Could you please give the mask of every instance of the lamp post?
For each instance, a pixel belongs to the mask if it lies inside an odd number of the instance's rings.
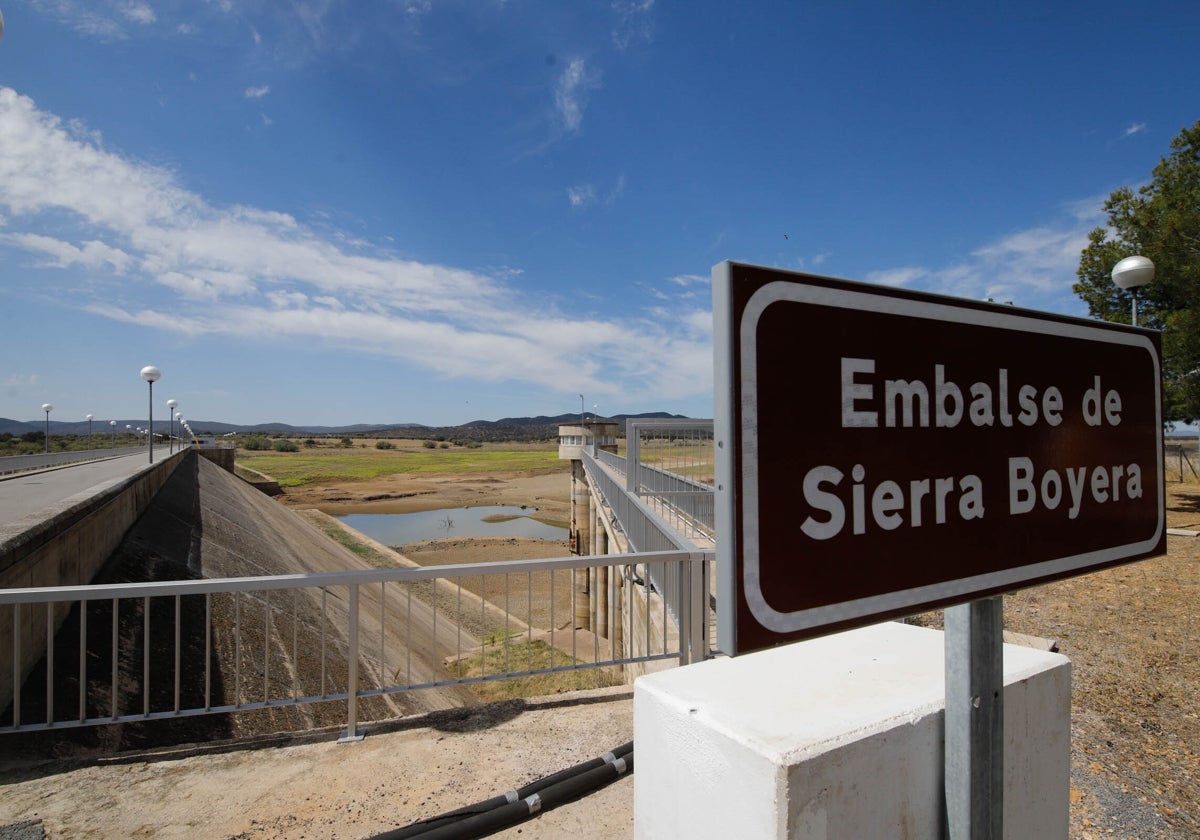
[[[153,462],[153,383],[161,378],[161,371],[155,366],[149,365],[142,368],[140,372],[141,378],[147,382],[149,386],[149,425],[147,430],[147,434],[149,455],[149,463]]]
[[[90,451],[92,448],[92,427],[93,415],[89,413],[86,417],[89,424],[89,433],[88,450]]]
[[[1123,258],[1112,268],[1111,275],[1114,283],[1123,290],[1130,290],[1132,295],[1132,325],[1137,326],[1137,311],[1138,289],[1152,281],[1155,274],[1155,267],[1152,261],[1145,257],[1138,255]]]
[[[49,414],[53,409],[52,404],[47,403],[42,405],[42,409],[45,413],[46,417],[45,424],[45,453],[49,455],[50,449],[49,442],[50,438],[49,433]]]
[[[115,420],[110,420],[109,423],[110,423],[112,439],[112,448],[116,448],[116,428],[117,424]]]
[[[178,405],[178,402],[174,399],[169,399],[166,404],[169,410],[169,452],[173,452],[174,426],[175,409]]]

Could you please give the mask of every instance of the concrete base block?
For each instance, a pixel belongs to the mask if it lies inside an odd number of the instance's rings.
[[[640,678],[635,684],[635,838],[819,838],[823,840],[942,838],[945,828],[943,784],[944,639],[942,632],[896,623],[887,623],[731,659],[719,659]],[[1009,838],[1067,838],[1068,828],[1070,740],[1070,662],[1058,654],[1005,644],[1005,741],[1004,837]]]

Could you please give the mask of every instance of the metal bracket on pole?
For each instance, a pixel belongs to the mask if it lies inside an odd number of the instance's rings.
[[[1003,824],[1003,618],[1002,597],[993,597],[945,609],[945,784],[948,840],[1001,840]]]
[[[355,583],[349,585],[349,634],[347,656],[348,662],[347,695],[347,727],[342,736],[338,738],[338,743],[349,743],[362,740],[365,733],[357,725],[358,666],[359,650],[359,585]]]

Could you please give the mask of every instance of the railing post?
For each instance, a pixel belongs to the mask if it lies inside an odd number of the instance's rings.
[[[640,458],[640,431],[639,424],[635,421],[628,419],[626,433],[626,490],[632,495],[637,496],[639,477],[638,473]]]
[[[12,690],[13,694],[12,704],[13,714],[12,725],[18,728],[21,724],[21,696],[22,674],[22,660],[23,656],[21,634],[21,604],[16,602],[13,606],[13,683]]]
[[[358,665],[359,657],[359,584],[349,584],[349,620],[348,637],[347,720],[347,729],[338,740],[339,744],[363,740],[364,732],[357,727],[357,717]]]
[[[680,601],[679,605],[680,629],[681,664],[686,665],[703,661],[707,653],[706,634],[704,624],[704,593],[703,554],[693,553],[680,565]]]

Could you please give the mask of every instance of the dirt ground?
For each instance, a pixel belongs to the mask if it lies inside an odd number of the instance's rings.
[[[537,507],[537,518],[566,526],[570,517],[570,473],[564,470],[535,474],[496,472],[484,476],[414,477],[399,474],[374,480],[338,482],[325,486],[292,490],[277,498],[285,504],[301,510],[312,508],[334,516],[352,513],[408,513],[485,504]],[[567,542],[510,537],[496,538],[449,537],[390,546],[421,566],[562,557],[570,554]],[[506,581],[498,576],[487,577],[488,593],[483,592],[484,577],[462,579],[465,588],[498,604],[508,603],[513,614],[542,629],[566,627],[572,618],[572,581],[570,572],[558,572],[552,581],[548,573],[534,573],[523,586],[510,581],[510,592],[503,591]]]
[[[565,523],[569,520],[570,472],[564,463],[564,469],[534,473],[496,472],[485,475],[393,475],[377,479],[337,481],[326,484],[288,489],[278,500],[297,509],[315,508],[334,516],[352,513],[405,513],[482,504],[528,505],[539,508],[540,516]]]
[[[1082,838],[1200,838],[1200,639],[1200,537],[1169,536],[1166,556],[1017,593],[1005,598],[1005,627],[1058,640],[1061,651],[1072,660],[1072,836]],[[1200,484],[1168,484],[1167,519],[1170,528],[1200,531]]]
[[[173,755],[133,754],[97,761],[0,768],[0,825],[36,818],[51,837],[360,837],[490,796],[602,752],[633,736],[628,689],[615,689],[595,699],[535,701],[457,712],[459,723],[444,724],[437,716],[378,726],[367,740],[355,746],[287,739],[262,750],[237,746],[177,752]],[[1105,838],[1192,838],[1200,836],[1200,589],[1200,537],[1170,536],[1167,556],[1006,596],[1005,629],[1056,640],[1073,667],[1070,837],[1086,840]],[[348,483],[287,495],[285,504],[338,512],[401,512],[487,502],[534,505],[567,518],[569,478],[555,475],[396,479]],[[632,836],[632,783],[627,778],[584,801],[549,813],[501,837]],[[460,562],[534,556],[525,541],[451,539],[403,547],[416,562]],[[1200,484],[1168,484],[1168,525],[1200,531]],[[553,557],[558,547],[540,546]],[[922,623],[940,623],[936,614]]]

